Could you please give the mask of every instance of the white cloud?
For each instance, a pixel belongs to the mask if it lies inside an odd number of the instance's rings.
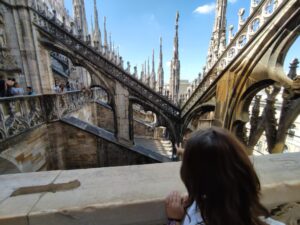
[[[229,3],[236,3],[238,1],[236,0],[229,0]]]
[[[208,4],[202,5],[198,7],[194,10],[194,13],[203,14],[208,14],[214,11],[215,9],[215,3],[212,3]],[[236,1],[234,0],[229,0],[232,1]]]
[[[171,61],[167,61],[166,64],[169,69],[171,65]]]
[[[153,29],[160,30],[160,26],[161,27],[159,22],[154,14],[144,14],[143,17],[144,22],[148,25],[147,26],[151,27]]]

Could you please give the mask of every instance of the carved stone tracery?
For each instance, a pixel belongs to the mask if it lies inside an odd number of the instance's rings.
[[[300,97],[299,86],[300,80],[297,74],[296,69],[299,63],[298,60],[294,60],[291,64],[288,76],[294,80],[290,87],[283,88],[278,82],[265,88],[265,104],[262,103],[262,96],[261,92],[255,96],[252,104],[252,108],[250,120],[250,126],[247,139],[246,137],[246,143],[251,154],[253,149],[258,143],[260,138],[264,133],[267,143],[269,153],[279,153],[284,151],[286,139],[288,131],[300,113]],[[280,93],[282,96],[282,103],[280,100]],[[280,114],[276,118],[276,113]],[[261,116],[259,116],[261,110],[262,112]]]
[[[10,52],[7,41],[5,27],[5,13],[7,12],[7,8],[3,5],[0,4],[0,71],[20,71],[20,69],[17,65],[16,61],[10,54]]]
[[[1,99],[0,102],[0,141],[5,141],[6,139],[27,131],[30,129],[45,123],[58,120],[68,114],[83,107],[84,105],[89,103],[93,101],[92,96],[89,92],[81,92],[78,91],[74,92],[70,92],[62,94],[37,96],[16,97]]]
[[[60,27],[60,21],[56,20],[54,21],[47,17],[41,12],[37,10],[33,9],[34,15],[34,21],[37,27],[44,33],[53,37],[58,41],[68,48],[76,52],[77,55],[81,56],[99,68],[103,71],[105,75],[116,80],[126,86],[134,95],[138,95],[142,98],[150,102],[156,106],[161,108],[164,112],[173,117],[177,119],[180,115],[180,110],[163,96],[160,95],[145,85],[141,83],[136,79],[119,66],[109,61],[103,56],[90,46],[83,42],[77,38],[65,27]]]

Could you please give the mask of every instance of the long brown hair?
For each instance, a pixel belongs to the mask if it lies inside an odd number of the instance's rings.
[[[218,128],[209,128],[209,129],[196,132],[187,142],[183,156],[182,166],[180,171],[182,179],[187,189],[189,197],[190,204],[195,200],[200,210],[203,219],[206,225],[262,225],[266,224],[257,217],[262,216],[269,216],[267,209],[259,202],[260,188],[260,183],[257,175],[247,155],[244,147],[234,136],[224,129]]]

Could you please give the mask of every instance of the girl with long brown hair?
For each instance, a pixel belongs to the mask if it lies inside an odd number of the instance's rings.
[[[211,128],[209,129],[196,132],[187,142],[184,153],[180,172],[181,178],[186,187],[188,195],[184,200],[177,192],[171,193],[166,200],[166,210],[170,225],[194,225],[198,224],[213,225],[282,225],[284,224],[269,218],[269,212],[259,201],[261,187],[258,177],[247,155],[244,147],[234,136],[224,129],[218,128]]]

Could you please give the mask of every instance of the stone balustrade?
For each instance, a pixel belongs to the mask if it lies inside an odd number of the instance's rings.
[[[261,0],[259,3],[252,6],[251,13],[249,17],[242,22],[243,26],[241,26],[237,33],[230,41],[226,49],[223,53],[219,58],[215,65],[211,65],[211,66],[208,70],[212,68],[217,66],[220,70],[224,69],[246,45],[247,43],[251,41],[255,34],[260,31],[263,27],[265,23],[267,23],[269,18],[274,14],[284,1],[265,0]]]
[[[163,225],[166,221],[164,209],[164,198],[171,190],[178,190],[184,193],[185,189],[179,177],[180,162],[171,163],[143,165],[66,171],[54,171],[0,176],[0,225],[83,225],[92,224],[115,225]],[[251,158],[262,184],[262,201],[265,206],[270,209],[282,205],[273,211],[278,216],[273,216],[289,225],[297,224],[300,218],[300,208],[299,204],[300,198],[300,153],[289,153],[255,157]]]
[[[251,6],[251,12],[250,16],[246,19],[242,21],[242,26],[240,26],[236,34],[229,39],[229,43],[223,53],[219,57],[217,61],[215,62],[208,63],[206,70],[206,75],[199,84],[192,95],[187,101],[183,107],[181,116],[183,117],[193,106],[200,98],[213,82],[220,74],[213,71],[223,71],[238,55],[247,45],[249,43],[254,39],[255,35],[263,29],[264,25],[268,23],[270,18],[285,4],[289,1],[275,0],[262,0],[258,3]]]
[[[84,92],[78,91],[69,92],[58,94],[37,95],[31,96],[20,96],[14,97],[0,98],[0,142],[36,127],[47,122],[58,120],[69,113],[78,109],[84,106],[84,105],[92,100],[92,94],[88,91]]]

